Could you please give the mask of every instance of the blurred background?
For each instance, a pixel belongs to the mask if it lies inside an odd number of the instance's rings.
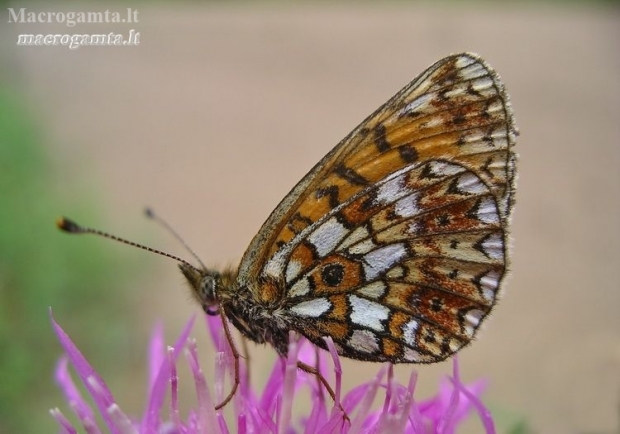
[[[154,324],[161,320],[171,343],[189,317],[198,312],[174,262],[94,237],[70,237],[58,232],[53,223],[59,214],[185,257],[190,255],[163,230],[141,216],[147,204],[172,224],[208,265],[236,264],[265,218],[292,186],[353,127],[430,64],[449,53],[477,51],[500,73],[510,94],[520,135],[516,150],[520,154],[517,205],[513,221],[513,265],[503,298],[477,341],[459,356],[465,382],[484,377],[490,381],[484,400],[492,410],[500,432],[569,433],[611,433],[620,430],[620,283],[620,8],[617,2],[336,2],[117,2],[53,3],[1,2],[0,46],[0,432],[51,432],[56,427],[46,410],[56,406],[70,413],[51,376],[61,351],[49,324],[48,308],[106,380],[127,413],[139,415],[145,402],[147,338]],[[73,11],[138,10],[138,22],[127,24],[10,23],[8,8],[32,11]],[[18,34],[127,33],[132,29],[141,34],[139,46],[116,47],[16,46]],[[452,364],[421,367],[417,399],[432,395]],[[254,380],[259,386],[275,352],[250,345]],[[373,376],[379,366],[351,361],[348,388],[365,372]],[[201,322],[194,329],[206,368],[212,358]],[[405,381],[412,367],[399,366],[396,373]],[[478,432],[481,426],[473,420],[470,432]]]

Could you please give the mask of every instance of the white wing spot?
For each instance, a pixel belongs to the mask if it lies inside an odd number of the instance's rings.
[[[371,354],[377,352],[379,349],[378,341],[376,335],[372,332],[368,330],[354,330],[348,342],[348,345],[353,348],[357,351],[366,353]]]
[[[508,147],[508,139],[506,135],[505,134],[499,137],[492,137],[493,143],[493,147],[496,149],[507,149]]]
[[[308,241],[314,245],[320,257],[324,257],[329,253],[333,251],[340,242],[347,234],[349,231],[334,217],[331,218],[319,225],[319,227],[308,237]]]
[[[443,124],[443,120],[438,116],[434,117],[432,117],[425,123],[424,127],[429,129],[437,127],[442,125]]]
[[[281,255],[279,255],[280,251],[269,260],[265,266],[263,273],[270,276],[275,277],[280,277],[284,269],[285,264]]]
[[[476,329],[479,325],[484,312],[480,310],[476,309],[472,309],[466,313],[464,318],[465,322],[464,326],[466,335],[471,338],[474,334]]]
[[[332,305],[327,299],[323,298],[312,299],[314,300],[305,301],[293,306],[290,309],[291,312],[299,316],[306,317],[312,317],[314,318],[319,317],[329,310]]]
[[[449,344],[448,344],[452,353],[454,353],[458,351],[461,347],[461,346],[457,340],[451,339],[450,338]]]
[[[377,192],[376,201],[382,204],[388,204],[393,202],[405,193],[402,192],[407,191],[405,184],[405,176],[402,174],[389,180],[380,186]]]
[[[403,356],[404,360],[412,362],[416,362],[420,360],[420,354],[416,351],[410,348],[406,347],[405,347]]]
[[[473,309],[469,311],[468,311],[466,315],[465,316],[465,320],[467,323],[473,327],[477,327],[480,323],[481,318],[484,314],[484,312],[478,309]]]
[[[495,203],[490,197],[486,197],[480,202],[477,214],[478,219],[482,222],[488,224],[499,224],[499,218],[498,211],[496,207]]]
[[[444,162],[438,161],[433,161],[429,163],[429,167],[432,173],[437,176],[449,176],[457,174],[463,172],[465,169],[461,166]]]
[[[478,177],[471,173],[465,173],[458,178],[457,185],[458,190],[465,193],[476,194],[481,194],[489,190],[487,188],[481,181]]]
[[[465,143],[478,143],[482,141],[482,140],[485,136],[482,132],[478,131],[475,131],[471,132],[464,132],[461,138]]]
[[[425,94],[420,96],[413,100],[402,109],[401,115],[406,115],[410,113],[415,112],[421,107],[428,104],[432,100],[434,96],[433,94]]]
[[[397,215],[404,218],[408,218],[414,216],[419,212],[418,203],[418,194],[412,194],[397,201],[395,207],[395,211]]]
[[[499,234],[495,233],[488,237],[481,245],[481,247],[486,254],[493,259],[503,259],[503,241]]]
[[[489,107],[487,107],[486,112],[487,113],[492,113],[503,112],[504,110],[504,106],[501,101],[496,101],[492,103],[491,103]]]
[[[511,137],[512,133],[508,134],[504,128],[496,128],[491,135],[491,137],[493,140],[493,144],[495,149],[507,149],[509,141],[514,142],[515,137]]]
[[[495,93],[493,88],[493,81],[490,77],[486,76],[487,77],[480,78],[472,82],[472,87],[475,91],[480,92],[484,90],[491,89],[494,91],[491,93]]]
[[[480,284],[482,288],[482,294],[486,301],[492,304],[495,300],[495,295],[496,291],[499,286],[500,273],[496,271],[492,270],[480,278]]]
[[[471,98],[471,97],[467,92],[468,88],[466,83],[460,83],[456,85],[455,85],[452,90],[448,91],[443,90],[443,94],[444,98],[457,98],[462,97],[467,98]]]
[[[377,299],[384,295],[385,291],[387,287],[383,281],[379,280],[371,283],[360,288],[356,292],[359,294],[372,299]]]
[[[353,323],[378,331],[383,331],[384,327],[381,321],[386,321],[390,312],[389,308],[378,303],[361,298],[354,295],[349,295],[349,300],[352,310],[350,318]]]
[[[416,341],[415,336],[418,326],[418,322],[412,319],[408,322],[402,326],[403,336],[406,343],[411,346],[416,346]]]
[[[304,277],[294,284],[290,289],[287,296],[291,297],[302,296],[308,294],[310,290],[309,282],[307,277]]]
[[[469,80],[478,78],[489,74],[480,63],[475,63],[477,64],[472,64],[464,68],[462,68],[459,74],[464,80]]]
[[[298,276],[302,266],[300,262],[295,260],[291,260],[288,264],[286,270],[286,282],[288,283]]]
[[[406,249],[404,243],[398,243],[385,246],[366,254],[363,258],[363,263],[365,275],[368,280],[375,280],[375,278],[382,274],[407,255]]]
[[[468,56],[459,56],[457,59],[456,64],[457,68],[462,69],[463,69],[477,61],[473,58]]]

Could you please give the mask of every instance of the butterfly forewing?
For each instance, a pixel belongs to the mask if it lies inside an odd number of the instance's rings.
[[[320,346],[324,346],[322,336],[331,336],[342,355],[363,360],[424,363],[442,360],[470,342],[481,322],[495,304],[497,291],[506,269],[507,224],[512,202],[515,157],[511,150],[516,135],[508,100],[498,76],[476,55],[462,54],[448,57],[434,64],[370,116],[314,167],[277,207],[246,251],[239,270],[239,285],[254,286],[259,300],[268,293],[291,320],[292,327]],[[280,291],[268,291],[255,282],[275,282]]]

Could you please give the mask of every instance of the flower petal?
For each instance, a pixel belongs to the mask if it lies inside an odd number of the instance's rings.
[[[495,434],[496,432],[493,420],[490,412],[482,403],[480,399],[476,396],[477,394],[471,392],[469,388],[475,389],[478,388],[477,385],[482,385],[482,382],[478,382],[472,386],[467,387],[459,382],[457,383],[453,380],[456,386],[469,400],[476,409],[482,422],[484,427],[487,434]]]
[[[156,432],[159,424],[159,412],[164,402],[166,387],[168,381],[170,377],[171,367],[170,363],[166,357],[160,368],[149,394],[149,400],[142,421],[142,432],[147,433],[152,433]],[[192,317],[188,322],[173,347],[172,356],[172,360],[175,361],[186,343],[196,317]]]
[[[358,405],[361,400],[361,405],[357,410],[355,418],[354,418],[349,432],[354,434],[362,432],[362,428],[371,408],[382,380],[385,375],[387,369],[387,365],[383,365],[374,379],[370,382],[357,387],[349,392],[345,397],[344,401],[346,410],[349,411]],[[374,417],[372,414],[370,417]]]
[[[154,327],[149,343],[148,356],[148,363],[149,367],[148,371],[149,375],[148,380],[148,391],[152,390],[165,356],[165,351],[163,329],[161,322],[158,322]]]
[[[58,422],[61,427],[63,434],[77,434],[77,431],[68,420],[57,407],[53,409],[50,409],[50,413],[53,418]]]
[[[216,412],[214,408],[214,404],[207,386],[205,377],[199,364],[195,340],[191,339],[188,344],[185,354],[193,376],[195,385],[198,403],[198,425],[199,432],[212,432],[215,434],[221,434],[220,426]]]
[[[295,387],[297,382],[297,373],[298,369],[297,365],[298,361],[299,345],[298,339],[294,331],[289,331],[289,340],[288,355],[286,360],[284,378],[282,389],[282,407],[278,419],[278,434],[285,434],[290,428],[292,416],[292,405],[294,398]]]
[[[453,433],[465,417],[476,409],[487,434],[496,434],[491,414],[478,398],[486,384],[482,380],[466,386],[461,383],[458,360],[453,360],[453,377],[441,383],[438,395],[417,405],[413,397],[418,374],[413,370],[407,386],[399,384],[395,379],[391,365],[383,366],[375,378],[352,389],[342,398],[342,369],[336,348],[331,339],[325,339],[328,352],[319,351],[306,340],[291,332],[287,357],[277,359],[260,398],[248,382],[247,367],[242,359],[239,366],[239,386],[234,397],[232,411],[236,419],[237,432],[287,434],[298,432],[292,415],[303,386],[309,386],[311,402],[308,414],[300,419],[303,432],[320,434],[343,433],[350,434],[384,432],[419,433],[429,431],[448,434]],[[137,425],[119,408],[105,384],[52,317],[52,323],[67,356],[60,359],[55,374],[56,380],[71,406],[89,434],[100,434],[92,411],[75,386],[67,370],[68,360],[72,363],[93,398],[112,434],[196,434],[204,432],[229,434],[229,429],[223,412],[214,410],[214,403],[198,360],[196,342],[188,339],[193,323],[193,318],[185,327],[174,345],[164,352],[163,330],[158,324],[152,335],[149,347],[149,399],[141,424]],[[223,394],[225,379],[234,374],[234,358],[219,317],[209,317],[206,322],[218,351],[216,355],[215,384],[216,393]],[[181,419],[178,404],[178,383],[176,361],[179,354],[184,348],[196,388],[198,407],[189,411],[185,422]],[[316,367],[324,378],[334,378],[335,401],[330,400],[315,375],[298,370],[299,361]],[[49,411],[59,424],[64,434],[73,434],[77,431],[58,409]],[[383,406],[373,412],[372,406],[387,370],[388,374]],[[160,415],[169,382],[170,389],[169,421],[163,422]],[[355,417],[351,423],[342,416],[343,409]],[[329,365],[328,351],[333,365]]]
[[[129,418],[120,408],[115,402],[108,408],[108,412],[110,416],[114,421],[119,430],[123,434],[138,434],[138,430],[134,426]]]
[[[109,415],[108,410],[115,402],[113,396],[106,385],[104,381],[88,362],[69,337],[55,320],[50,307],[49,313],[52,325],[61,345],[64,349],[68,357],[85,386],[91,395],[111,433],[116,434],[122,434],[115,425],[114,421]],[[96,388],[92,387],[96,384]]]
[[[72,410],[80,420],[85,430],[89,434],[100,434],[101,432],[96,425],[94,415],[88,403],[84,400],[72,379],[68,370],[68,358],[64,355],[59,361],[55,373],[56,382],[59,386],[64,394],[67,401]]]

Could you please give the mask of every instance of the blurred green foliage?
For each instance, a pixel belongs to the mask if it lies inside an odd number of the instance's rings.
[[[485,403],[493,416],[494,421],[496,425],[497,432],[509,434],[533,434],[537,432],[530,424],[524,415],[514,410],[492,402],[492,403],[485,402]]]
[[[48,408],[64,404],[64,399],[54,386],[53,371],[61,350],[50,325],[48,307],[53,307],[55,316],[88,357],[104,367],[130,347],[129,339],[135,335],[128,332],[132,304],[121,292],[120,282],[128,276],[129,265],[117,252],[98,243],[76,242],[56,229],[53,222],[59,209],[68,209],[96,223],[96,211],[92,204],[94,197],[67,199],[53,191],[55,174],[41,139],[42,134],[15,92],[0,84],[0,433],[51,432],[56,423],[47,414]]]

